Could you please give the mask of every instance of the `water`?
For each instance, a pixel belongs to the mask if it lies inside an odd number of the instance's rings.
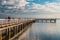
[[[56,20],[58,21],[55,23],[43,23],[37,22],[32,24],[31,28],[28,29],[23,35],[18,38],[18,40],[60,40],[60,20]]]

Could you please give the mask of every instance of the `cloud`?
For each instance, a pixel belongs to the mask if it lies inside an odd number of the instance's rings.
[[[24,15],[30,15],[28,16],[27,17],[31,16],[30,17],[32,16],[35,17],[39,17],[37,18],[41,17],[48,18],[53,18],[51,17],[56,18],[60,18],[59,14],[60,16],[60,3],[55,3],[57,2],[50,3],[46,2],[46,3],[42,5],[43,4],[38,4],[34,3],[31,5],[33,6],[27,9],[23,9],[22,11],[26,14]],[[34,14],[32,15],[29,14]]]
[[[58,12],[59,14],[60,10],[59,12],[60,8],[60,4],[54,3],[47,3],[43,5],[39,4],[37,4],[33,3],[32,7],[28,9],[35,9],[37,13],[39,9],[39,11],[48,12],[53,12],[51,13],[55,12]]]
[[[31,3],[31,2],[28,2],[26,0],[18,0],[18,4],[14,6],[14,8],[18,8],[18,9],[21,9],[19,11],[17,10],[17,13],[15,13],[11,16],[16,15],[16,16],[21,16],[21,17],[32,17],[33,16],[33,17],[38,17],[39,18],[39,17],[45,17],[46,18],[46,17],[49,17],[50,18],[50,17],[60,17],[59,15],[60,15],[60,3],[58,2],[59,0],[54,0],[57,1],[57,2],[49,2],[49,1],[45,2],[45,4],[38,4],[33,2]],[[11,1],[7,3],[11,3],[11,4],[14,4],[14,1]],[[6,2],[3,2],[6,3]],[[8,7],[11,8],[11,7]],[[26,8],[26,7],[28,7]],[[41,1],[41,0],[40,1]],[[12,3],[11,3],[12,2]],[[17,6],[17,7],[16,6]],[[30,6],[30,7],[29,7]],[[17,14],[17,15],[16,14]]]
[[[10,0],[8,1],[4,0],[2,3],[3,5],[6,4],[11,4],[9,5],[15,4],[15,1],[14,0]]]
[[[19,8],[24,6],[30,2],[26,2],[25,0],[19,0],[19,4],[17,5],[18,7]]]
[[[21,0],[23,1],[20,1],[19,6],[21,9],[25,9],[22,11],[26,12],[30,11],[41,12],[39,11],[45,12],[49,12],[56,13],[54,12],[59,13],[60,11],[59,12],[60,8],[60,3],[53,2],[51,3],[47,2],[44,4],[43,5],[41,4],[32,3],[32,6],[30,5],[28,5],[32,7],[28,7],[26,8],[28,9],[25,8],[27,4],[28,4],[30,3],[25,0]],[[36,10],[33,10],[34,8]],[[30,10],[31,8],[32,10]],[[55,0],[55,1],[56,1],[57,0]]]
[[[38,13],[38,9],[39,11],[48,12],[53,12],[51,13],[55,12],[59,13],[60,11],[60,3],[47,3],[42,5],[40,4],[33,3],[32,7],[27,9],[35,9]]]

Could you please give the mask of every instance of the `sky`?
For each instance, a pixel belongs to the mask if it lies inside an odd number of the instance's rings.
[[[12,7],[6,7],[9,9],[13,9],[11,10],[5,10],[5,12],[4,13],[0,13],[1,14],[5,15],[9,15],[13,17],[25,17],[38,18],[60,18],[60,0],[11,0],[7,2],[5,1],[2,2],[2,5],[15,5]],[[1,10],[2,10],[2,9],[1,8]]]

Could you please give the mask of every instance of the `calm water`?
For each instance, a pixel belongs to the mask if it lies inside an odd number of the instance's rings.
[[[32,25],[22,36],[17,39],[20,40],[60,40],[60,20],[56,20],[58,21],[55,23],[43,23],[37,22],[32,24]]]

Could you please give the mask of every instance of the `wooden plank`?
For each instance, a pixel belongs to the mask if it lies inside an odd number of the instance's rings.
[[[12,40],[24,32],[28,27],[25,28],[21,31],[15,35],[15,36],[8,40]]]
[[[2,40],[2,32],[0,30],[0,40]]]

